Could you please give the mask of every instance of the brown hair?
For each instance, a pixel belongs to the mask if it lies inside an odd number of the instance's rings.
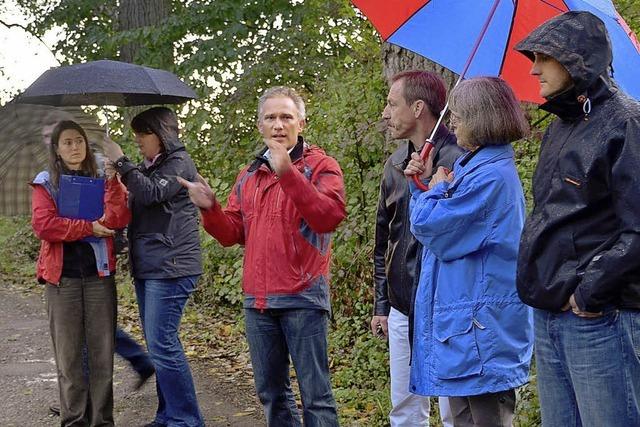
[[[57,189],[59,183],[59,179],[61,174],[69,173],[68,169],[62,160],[58,155],[56,151],[58,147],[60,136],[63,131],[71,129],[78,131],[82,136],[84,140],[86,150],[86,155],[81,165],[81,170],[89,176],[94,177],[98,177],[98,169],[95,157],[89,145],[87,135],[85,131],[80,125],[73,121],[69,120],[63,120],[57,124],[51,135],[51,140],[49,146],[49,168],[50,180]]]
[[[427,106],[433,117],[438,118],[445,105],[446,99],[446,88],[443,79],[436,74],[428,71],[418,70],[411,70],[398,73],[391,77],[392,84],[400,80],[404,81],[403,92],[403,96],[407,104],[411,105],[418,100],[422,100]]]
[[[463,142],[474,146],[497,145],[503,145],[520,139],[529,134],[529,125],[525,117],[524,113],[511,88],[504,80],[494,77],[478,77],[463,81],[456,87],[452,91],[449,98],[449,108],[452,114],[458,117],[459,123],[464,124],[455,132]]]

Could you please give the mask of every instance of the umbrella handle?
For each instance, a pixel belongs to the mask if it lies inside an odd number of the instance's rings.
[[[420,154],[420,158],[423,160],[427,160],[431,151],[434,147],[431,142],[427,141],[423,147]],[[429,186],[424,184],[420,179],[419,175],[415,173],[412,177],[415,184],[420,190],[425,191],[429,191]]]

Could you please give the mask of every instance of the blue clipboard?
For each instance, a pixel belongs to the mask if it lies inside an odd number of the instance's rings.
[[[69,175],[60,175],[59,190],[57,200],[58,215],[68,218],[94,221],[102,217],[104,213],[104,203],[105,181],[103,178],[98,178]]]

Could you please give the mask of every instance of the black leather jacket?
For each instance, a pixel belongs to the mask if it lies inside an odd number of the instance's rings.
[[[518,262],[517,284],[520,297],[528,305],[552,311],[560,311],[573,293],[580,309],[595,312],[610,307],[640,310],[640,104],[620,91],[607,75],[611,52],[602,24],[590,15],[565,14],[533,33],[516,48],[524,53],[542,52],[558,60],[569,72],[575,86],[549,100],[542,108],[559,116],[547,130],[542,142],[538,164],[533,180],[534,208],[526,222],[521,241]],[[591,111],[584,105],[587,99],[590,103]]]
[[[374,315],[388,316],[391,306],[406,315],[410,314],[413,292],[419,276],[421,246],[410,232],[409,211],[409,203],[411,196],[407,179],[403,174],[414,148],[410,142],[405,142],[389,157],[385,164],[380,186],[374,254],[374,270],[375,290]],[[434,138],[436,154],[434,160],[436,166],[442,166],[452,169],[453,162],[464,152],[456,143],[455,135],[442,125]]]

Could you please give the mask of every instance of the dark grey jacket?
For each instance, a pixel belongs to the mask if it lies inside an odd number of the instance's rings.
[[[582,11],[562,15],[549,21],[517,45],[516,49],[531,57],[533,52],[540,52],[555,58],[569,71],[575,86],[551,99],[541,107],[559,116],[547,129],[542,142],[538,164],[533,180],[534,208],[526,222],[521,241],[518,261],[517,288],[523,301],[532,306],[558,312],[573,293],[580,309],[597,312],[608,306],[640,310],[640,104],[620,91],[607,74],[611,60],[611,47],[602,22],[593,15]],[[589,102],[592,110],[587,115]]]
[[[413,144],[405,142],[386,161],[380,186],[374,254],[374,268],[375,290],[374,315],[388,316],[391,307],[408,316],[411,310],[413,292],[419,276],[420,260],[420,245],[410,231],[409,212],[409,202],[411,198],[408,181],[403,172],[407,165],[413,150]],[[442,125],[435,136],[435,155],[434,162],[436,166],[442,166],[452,169],[453,163],[464,152],[456,143],[455,135]]]
[[[148,169],[143,164],[135,165],[125,157],[116,160],[116,168],[128,190],[132,220],[128,228],[129,254],[133,277],[137,279],[168,279],[201,274],[202,270],[198,210],[190,201],[187,190],[178,183],[175,177],[180,176],[191,181],[196,180],[196,168],[183,144],[179,141],[177,131],[164,123],[158,118],[149,123],[155,134],[159,136],[164,146],[165,150]]]

